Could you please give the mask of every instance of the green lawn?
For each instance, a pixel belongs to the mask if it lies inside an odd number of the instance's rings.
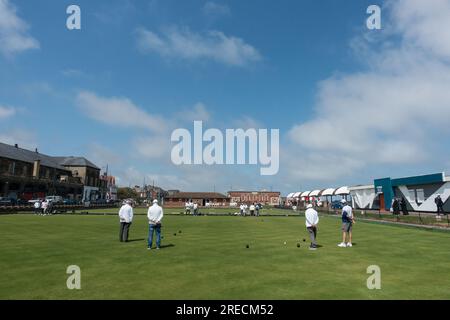
[[[323,246],[316,252],[308,251],[303,217],[219,217],[166,216],[163,229],[163,250],[146,251],[147,223],[145,216],[137,215],[131,229],[131,243],[118,242],[118,218],[110,215],[58,215],[52,216],[9,215],[0,217],[0,299],[421,299],[450,299],[450,233],[360,222],[354,227],[356,245],[352,248],[337,248],[340,238],[340,220],[334,217],[321,217],[318,242]],[[68,290],[66,286],[66,267],[77,264],[81,269],[81,290]],[[367,290],[366,283],[368,276],[366,270],[369,265],[377,265],[381,267],[382,290]]]

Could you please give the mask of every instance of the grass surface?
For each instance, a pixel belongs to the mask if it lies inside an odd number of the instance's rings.
[[[450,299],[450,233],[423,230],[359,222],[354,228],[356,245],[352,248],[337,248],[340,237],[340,220],[333,217],[321,217],[318,239],[322,247],[314,252],[308,250],[303,238],[307,238],[303,217],[219,217],[165,216],[163,228],[163,250],[146,251],[147,224],[146,217],[137,215],[131,228],[130,243],[119,243],[118,238],[118,220],[116,216],[66,215],[47,216],[19,215],[0,216],[0,299]],[[367,275],[366,270],[369,265],[377,265],[381,267],[382,290],[368,290],[366,286]],[[66,268],[70,265],[78,265],[81,269],[81,290],[68,290]]]

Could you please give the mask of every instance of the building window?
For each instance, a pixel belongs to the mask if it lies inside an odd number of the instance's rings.
[[[411,190],[409,190],[409,194],[410,202],[416,202],[416,198],[415,189]]]
[[[417,203],[420,204],[424,202],[425,200],[424,189],[416,189],[417,197]]]

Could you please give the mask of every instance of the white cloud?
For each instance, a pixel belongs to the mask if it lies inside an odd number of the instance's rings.
[[[132,143],[134,149],[140,157],[144,157],[146,159],[158,159],[163,158],[165,155],[168,160],[170,156],[170,151],[171,143],[169,134],[161,136],[158,135],[145,137],[135,137]]]
[[[198,102],[192,107],[188,109],[185,109],[179,112],[175,115],[178,121],[183,122],[192,122],[197,120],[206,121],[210,120],[211,116],[204,103],[200,102]]]
[[[6,56],[10,56],[16,53],[19,53],[27,50],[39,48],[39,42],[28,34],[28,30],[29,28],[26,22],[21,19],[17,14],[16,8],[11,4],[9,0],[0,0],[0,53]]]
[[[450,2],[438,0],[424,2],[402,0],[388,3],[390,15],[389,23],[396,32],[388,36],[400,37],[399,41],[395,42],[390,39],[361,38],[351,43],[365,44],[353,48],[363,48],[364,52],[358,52],[359,57],[364,56],[368,64],[365,71],[331,77],[319,84],[313,119],[294,126],[288,135],[293,145],[285,154],[285,158],[294,158],[291,149],[296,151],[295,163],[286,159],[285,164],[299,179],[316,180],[324,178],[331,180],[353,173],[357,170],[370,170],[371,166],[404,166],[420,164],[423,168],[440,156],[444,167],[445,150],[432,148],[436,145],[430,142],[449,138],[450,98],[450,67],[448,60],[450,53]]]
[[[227,65],[236,66],[244,66],[252,62],[261,61],[261,54],[255,48],[239,38],[225,35],[222,31],[208,31],[204,33],[194,33],[188,28],[184,28],[172,27],[165,30],[159,35],[149,30],[142,28],[137,30],[138,47],[143,52],[155,52],[164,57],[188,60],[210,59]]]
[[[86,157],[90,159],[94,163],[98,165],[96,166],[102,167],[108,165],[111,167],[122,165],[124,161],[123,156],[115,151],[99,143],[94,143],[89,144],[88,151]]]
[[[203,14],[208,17],[214,19],[221,16],[227,16],[231,14],[231,12],[230,8],[226,5],[211,1],[207,1],[204,5],[202,9]]]
[[[97,121],[111,125],[122,127],[144,129],[159,132],[166,130],[166,122],[161,117],[152,115],[135,105],[132,101],[124,97],[103,97],[99,96],[94,93],[86,91],[81,91],[77,97],[77,103],[81,110],[89,117]]]
[[[17,111],[16,108],[7,106],[4,106],[0,105],[0,120],[3,119],[9,118],[15,115]]]
[[[391,3],[393,11],[392,15],[393,17],[394,25],[399,33],[403,35],[405,42],[413,46],[437,55],[443,58],[450,59],[450,31],[450,2],[447,0],[433,0],[429,1],[415,0],[398,0],[398,3],[394,2]]]

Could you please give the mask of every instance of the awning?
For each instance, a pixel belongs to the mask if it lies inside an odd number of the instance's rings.
[[[292,196],[295,198],[296,198],[300,197],[301,193],[302,192],[297,192]]]
[[[349,190],[347,186],[344,186],[339,188],[335,191],[335,193],[333,194],[338,195],[347,195],[349,194]]]
[[[307,192],[303,192],[301,195],[301,197],[308,197],[311,192],[312,191],[305,191]]]
[[[329,189],[325,189],[322,193],[321,195],[324,196],[331,196],[335,194],[333,193],[337,190],[333,188],[327,188]]]
[[[312,191],[309,195],[311,197],[315,197],[319,196],[322,190],[316,190]]]
[[[288,199],[293,198],[294,193],[291,193],[287,195],[287,197]]]

